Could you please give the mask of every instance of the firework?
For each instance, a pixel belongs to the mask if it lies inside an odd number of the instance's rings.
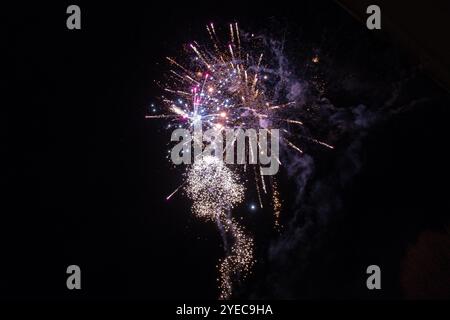
[[[165,80],[157,83],[165,93],[160,97],[166,113],[150,115],[146,118],[164,119],[169,120],[168,128],[183,128],[192,133],[194,143],[205,144],[197,139],[194,133],[199,126],[203,130],[213,129],[225,134],[226,130],[269,129],[282,129],[281,144],[301,155],[304,151],[295,143],[290,130],[291,126],[303,127],[303,120],[292,117],[292,109],[301,108],[296,101],[290,101],[280,97],[278,85],[283,80],[277,71],[277,65],[266,64],[264,57],[271,55],[271,48],[259,38],[242,32],[236,22],[229,25],[229,41],[221,42],[213,23],[206,27],[210,40],[210,44],[202,45],[194,41],[185,47],[186,54],[178,58],[166,57],[170,67]],[[218,266],[219,272],[220,299],[231,298],[233,282],[248,273],[253,263],[253,240],[236,221],[231,215],[231,210],[243,201],[245,197],[244,181],[253,181],[260,208],[264,206],[264,196],[271,193],[271,200],[275,218],[275,226],[279,228],[279,219],[281,208],[280,194],[275,177],[271,177],[266,181],[260,167],[254,164],[247,165],[253,167],[250,171],[246,165],[233,171],[216,156],[194,156],[194,163],[187,169],[186,180],[166,198],[169,199],[180,190],[185,190],[187,195],[192,201],[192,211],[195,216],[210,221],[215,221],[221,233],[227,254]],[[334,148],[327,143],[305,136],[306,140],[328,148]],[[246,156],[252,160],[255,156],[252,148],[248,148]],[[281,164],[280,160],[276,155],[276,161]],[[247,179],[239,178],[247,175]]]
[[[202,47],[195,42],[187,46],[192,54],[187,53],[187,58],[182,59],[186,66],[174,58],[166,57],[172,68],[167,76],[167,81],[160,85],[165,92],[162,100],[169,113],[159,115],[147,116],[151,118],[172,118],[176,124],[192,130],[195,123],[201,121],[205,130],[212,128],[260,128],[281,127],[280,122],[302,125],[301,120],[286,118],[284,114],[285,108],[296,105],[294,101],[279,101],[272,87],[276,77],[270,69],[262,64],[264,55],[256,41],[246,37],[245,42],[249,48],[245,50],[241,46],[240,32],[237,24],[230,24],[230,34],[231,42],[227,44],[222,44],[215,32],[215,27],[211,24],[207,29],[213,45],[211,49],[209,46]]]

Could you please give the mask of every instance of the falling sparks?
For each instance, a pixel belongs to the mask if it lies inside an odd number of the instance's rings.
[[[233,235],[235,242],[231,248],[231,252],[221,263],[218,267],[220,272],[219,286],[221,290],[220,295],[220,299],[225,300],[231,297],[233,287],[232,285],[234,280],[232,276],[237,277],[245,278],[246,275],[250,273],[250,269],[254,263],[253,256],[253,240],[244,232],[243,228],[232,219],[226,219],[223,224],[226,231]]]
[[[232,208],[243,201],[245,188],[240,184],[238,175],[234,173],[219,159],[213,156],[206,156],[195,162],[188,171],[185,190],[187,194],[193,202],[193,213],[198,217],[210,221],[215,221],[222,234],[223,240],[225,246],[230,242],[228,238],[232,241],[231,248],[226,248],[230,253],[223,260],[218,267],[220,273],[219,286],[221,299],[230,299],[232,292],[233,283],[238,276],[245,277],[253,263],[253,239],[245,233],[243,229],[229,214]]]
[[[281,205],[280,194],[279,194],[277,181],[273,177],[272,188],[273,189],[272,196],[272,200],[274,215],[275,219],[274,224],[277,229],[280,227],[280,221],[279,223],[281,209]]]
[[[186,186],[185,188],[188,196],[193,200],[193,212],[197,217],[207,219],[213,220],[232,209],[237,204],[241,203],[244,198],[244,187],[239,182],[238,175],[232,172],[224,163],[221,159],[213,156],[206,156],[194,162],[187,173]]]

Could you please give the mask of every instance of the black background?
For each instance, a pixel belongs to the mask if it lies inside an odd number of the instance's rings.
[[[66,7],[72,3],[23,5],[7,8],[7,63],[14,69],[6,95],[11,98],[2,103],[2,136],[7,139],[1,154],[8,164],[3,166],[1,182],[6,191],[1,206],[1,297],[9,299],[197,299],[215,299],[217,295],[215,265],[221,254],[220,241],[213,226],[196,221],[190,214],[188,201],[182,197],[166,203],[165,198],[181,181],[165,158],[169,136],[159,122],[145,120],[149,105],[159,93],[152,82],[160,77],[162,58],[175,52],[180,44],[205,33],[204,25],[212,21],[217,25],[238,21],[242,27],[263,32],[279,25],[291,46],[293,56],[298,48],[310,46],[327,52],[336,65],[329,73],[329,82],[355,69],[374,85],[373,95],[406,74],[414,62],[383,33],[373,34],[335,3],[322,1],[299,1],[297,7],[277,2],[266,4],[221,3],[175,5],[171,3],[146,4],[114,3],[97,4],[79,3],[82,13],[82,30],[66,29]],[[383,122],[369,134],[361,151],[362,170],[342,192],[344,205],[322,248],[313,255],[306,272],[309,282],[291,282],[293,298],[403,298],[406,292],[401,288],[401,266],[407,247],[413,245],[422,231],[443,232],[448,224],[448,128],[448,95],[421,72],[404,91],[405,99],[431,98],[410,111]],[[278,298],[266,284],[265,272],[270,266],[260,266],[239,297]],[[362,103],[375,104],[377,100],[366,93],[342,94],[337,87],[330,89],[330,100],[340,107]],[[383,292],[367,292],[365,268],[370,264],[379,264],[383,271]],[[66,287],[66,267],[72,264],[80,265],[82,272],[82,291],[69,291]],[[420,270],[433,286],[449,280],[427,275],[426,270]],[[446,242],[434,245],[445,248]],[[301,53],[293,59],[302,60]],[[289,218],[289,206],[284,215]]]

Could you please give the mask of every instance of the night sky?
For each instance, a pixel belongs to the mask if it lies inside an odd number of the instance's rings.
[[[360,299],[450,298],[450,242],[448,189],[449,173],[448,138],[449,96],[446,90],[434,83],[409,54],[384,32],[370,31],[336,3],[329,1],[299,1],[296,8],[278,1],[263,5],[235,4],[226,2],[177,6],[171,3],[138,5],[111,3],[96,6],[90,3],[79,3],[82,13],[82,30],[72,31],[66,29],[66,4],[19,6],[7,10],[7,63],[13,70],[6,95],[11,98],[2,103],[2,157],[7,162],[2,167],[1,238],[2,251],[0,297],[6,299],[217,299],[216,263],[223,254],[220,237],[214,225],[192,218],[189,199],[179,195],[169,202],[164,199],[182,182],[178,170],[174,170],[166,157],[170,135],[161,122],[144,118],[160,93],[153,81],[160,79],[165,69],[164,57],[177,53],[181,45],[195,39],[206,40],[205,24],[213,21],[217,27],[237,20],[243,29],[283,39],[286,44],[285,52],[299,78],[309,83],[316,74],[326,83],[326,94],[320,104],[333,107],[333,113],[319,115],[311,121],[311,133],[334,143],[336,147],[332,152],[313,145],[304,146],[314,166],[303,159],[293,171],[281,169],[280,180],[284,203],[281,219],[283,227],[279,233],[273,230],[270,210],[249,210],[249,204],[257,201],[253,192],[236,213],[255,237],[257,260],[253,274],[238,287],[234,297],[242,299],[313,299],[317,298]],[[82,291],[69,291],[66,287],[66,267],[72,264],[80,265],[82,272]],[[369,291],[366,287],[366,267],[372,264],[380,265],[382,272],[382,291]],[[301,171],[310,170],[302,198],[298,199]],[[320,63],[312,69],[307,69],[314,54],[320,56]],[[321,128],[321,116],[333,124],[332,128]]]

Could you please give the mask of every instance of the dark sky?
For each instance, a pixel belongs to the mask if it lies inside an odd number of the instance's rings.
[[[213,226],[191,218],[189,203],[183,196],[166,203],[165,198],[182,180],[165,158],[169,136],[160,123],[143,119],[159,92],[152,81],[161,77],[163,57],[176,52],[181,44],[205,35],[205,24],[212,21],[217,25],[238,21],[242,28],[285,38],[286,53],[300,69],[313,53],[321,55],[321,67],[317,71],[328,84],[327,98],[332,105],[351,114],[356,106],[363,104],[380,120],[356,137],[354,131],[328,133],[337,144],[336,153],[331,153],[309,148],[316,168],[302,204],[294,203],[297,190],[285,173],[281,173],[286,203],[282,218],[286,237],[308,223],[307,234],[282,256],[271,254],[270,247],[283,245],[283,238],[268,227],[269,212],[251,216],[247,224],[255,233],[259,263],[254,274],[240,287],[237,298],[388,298],[445,296],[449,294],[448,279],[448,187],[447,127],[449,96],[414,65],[412,58],[384,33],[373,34],[332,1],[299,1],[297,8],[277,2],[261,5],[218,3],[177,6],[163,3],[142,5],[80,3],[83,27],[79,32],[66,30],[66,8],[70,3],[16,7],[7,10],[7,63],[13,66],[12,87],[2,109],[2,138],[6,138],[2,184],[7,191],[1,205],[2,280],[0,297],[5,298],[57,299],[136,298],[169,299],[195,298],[214,299],[217,295],[215,266],[222,253],[219,236]],[[365,287],[365,267],[378,263],[383,271],[383,292],[368,292]],[[79,292],[68,291],[65,286],[67,265],[81,266],[83,289]],[[396,98],[390,109],[382,107],[396,89]],[[347,168],[353,156],[357,157],[358,169]],[[350,150],[356,138],[361,142]],[[423,259],[425,252],[435,258]],[[323,133],[314,124],[313,132]],[[331,208],[319,210],[327,202]],[[426,285],[419,281],[425,273]],[[390,114],[392,108],[403,112]],[[414,247],[420,237],[420,247]],[[351,178],[344,177],[351,170]]]

